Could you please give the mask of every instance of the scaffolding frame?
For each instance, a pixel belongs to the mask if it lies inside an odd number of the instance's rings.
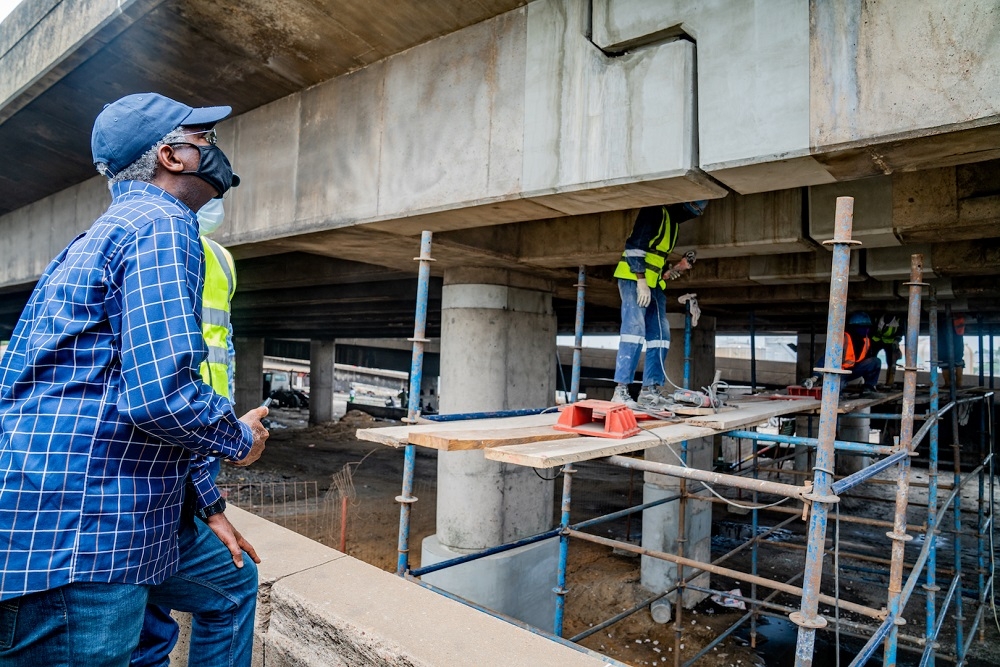
[[[920,332],[923,256],[911,256],[904,369],[904,387],[900,412],[862,415],[901,421],[898,443],[890,447],[836,440],[837,421],[838,415],[842,368],[850,248],[861,243],[852,239],[853,197],[839,197],[837,201],[833,254],[825,363],[820,369],[823,385],[818,437],[774,435],[736,428],[725,435],[752,441],[752,467],[733,475],[688,468],[688,441],[680,442],[680,466],[621,456],[596,459],[609,465],[679,478],[679,493],[577,523],[571,523],[573,464],[564,464],[560,526],[538,534],[413,570],[408,563],[409,516],[415,463],[414,444],[406,445],[400,515],[398,573],[410,580],[561,643],[575,644],[674,593],[674,667],[690,667],[749,620],[751,647],[756,646],[756,618],[781,612],[798,626],[795,667],[812,667],[816,631],[833,627],[839,634],[868,640],[850,667],[865,665],[882,648],[884,666],[895,665],[899,650],[919,653],[921,667],[941,659],[962,665],[978,629],[980,641],[985,641],[983,616],[993,602],[993,551],[986,562],[987,534],[992,548],[995,433],[992,355],[989,391],[960,397],[951,381],[949,402],[941,407],[936,358],[932,360],[928,411],[916,416],[917,338]],[[420,581],[420,576],[545,540],[559,539],[555,613],[552,633],[525,624]],[[563,636],[570,537],[674,563],[677,568],[675,585],[567,640]],[[687,502],[729,502],[688,490],[688,481],[752,491],[751,538],[708,564],[684,556]],[[681,662],[683,601],[685,589],[746,601],[750,609],[689,660]],[[585,532],[585,528],[632,515],[669,502],[679,503],[677,554],[666,553]],[[886,606],[877,609],[822,593],[824,555],[834,552],[838,580],[844,568],[885,575],[885,569],[840,567],[840,558],[889,566]],[[758,551],[766,536],[800,517],[809,521],[803,571],[784,582],[758,576]],[[760,479],[760,442],[816,449],[811,484],[795,485]],[[839,515],[840,494],[864,483],[895,484],[893,522]],[[430,232],[422,236],[409,421],[416,419],[421,377],[430,253]],[[891,557],[886,559],[840,550],[838,540],[840,521],[890,528]],[[958,405],[979,404],[978,466],[962,478]],[[761,533],[759,526],[760,492],[804,502],[802,509],[769,508],[792,516]],[[571,403],[578,399],[586,272],[579,267]],[[953,472],[951,486],[940,485],[939,426],[944,417],[951,416]],[[719,574],[751,585],[750,596],[740,596],[691,583],[687,576],[704,573]],[[906,607],[920,582],[925,599],[925,627],[922,636],[903,631]],[[963,528],[960,490],[973,479],[979,480],[974,533]],[[833,469],[835,454],[884,456],[846,478],[836,476]],[[910,463],[923,439],[928,438],[928,483],[910,484]],[[684,388],[691,384],[691,312],[685,307]],[[950,569],[938,566],[938,535],[951,535],[953,561]],[[976,565],[971,574],[962,562],[962,536],[976,537]],[[936,355],[938,306],[932,294],[928,316],[931,356]],[[721,564],[748,548],[752,551],[749,574]],[[952,605],[955,640],[953,653],[938,641]],[[923,532],[923,547],[915,560],[907,562],[905,544],[914,538],[907,531]],[[927,504],[909,504],[910,486],[927,486]],[[800,598],[798,609],[771,601],[782,592]],[[926,510],[924,525],[906,523],[913,506]],[[838,526],[830,548],[826,547],[830,512],[835,512]],[[947,368],[954,370],[950,325],[946,328]],[[966,629],[963,599],[968,597],[976,613]],[[840,611],[852,612],[879,624],[861,623],[840,617]],[[820,602],[836,609],[833,619],[819,613]],[[895,471],[894,481],[873,479],[886,470]],[[942,528],[946,512],[952,511],[951,529]],[[772,547],[802,549],[801,545],[769,543]],[[939,606],[937,595],[945,582],[948,588]],[[938,503],[938,490],[951,491],[942,503]],[[972,590],[963,587],[963,576],[976,584]],[[984,334],[979,327],[980,361]],[[984,386],[983,366],[980,362],[980,388]],[[771,591],[760,599],[757,587]],[[945,306],[946,319],[950,324],[950,306]],[[914,421],[924,422],[915,434]]]

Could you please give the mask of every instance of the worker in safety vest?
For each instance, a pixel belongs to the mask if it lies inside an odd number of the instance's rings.
[[[844,355],[842,368],[850,371],[850,375],[843,375],[842,385],[862,377],[864,381],[861,392],[862,396],[874,394],[881,370],[881,360],[872,353],[870,334],[872,326],[872,320],[866,312],[857,312],[850,315],[847,321],[843,343],[844,347]]]
[[[956,388],[962,386],[964,366],[964,354],[965,316],[961,314],[953,314],[949,324],[944,313],[939,310],[938,329],[938,366],[942,371],[944,381],[942,386],[948,387],[951,383],[950,363],[954,363]],[[947,328],[950,324],[951,334],[950,338],[952,347],[948,348],[949,338]]]
[[[871,356],[877,356],[880,351],[884,351],[887,366],[885,384],[890,387],[894,384],[896,364],[902,357],[900,346],[903,336],[903,331],[898,317],[887,314],[883,314],[879,319],[871,336]]]
[[[621,302],[621,327],[615,374],[616,387],[611,401],[624,404],[634,409],[664,410],[671,402],[660,393],[666,378],[665,362],[670,340],[669,326],[666,317],[666,297],[663,291],[668,280],[674,280],[694,265],[695,253],[691,251],[673,265],[668,264],[668,258],[676,243],[679,224],[703,214],[707,201],[697,201],[688,203],[645,207],[639,211],[614,275],[618,280]],[[647,351],[638,401],[632,400],[627,386],[633,382],[644,344]]]
[[[258,581],[256,564],[247,557],[241,570],[235,567],[228,552],[216,553],[218,541],[200,518],[190,515],[182,519],[178,537],[180,556],[180,574],[161,585],[151,587],[139,645],[131,656],[130,667],[159,667],[169,665],[169,655],[179,637],[179,629],[168,608],[155,603],[160,595],[186,602],[179,610],[193,613],[188,664],[206,664],[202,660],[221,640],[228,649],[226,665],[249,667],[250,663]],[[201,378],[216,392],[232,400],[234,395],[235,355],[230,317],[230,303],[236,288],[235,264],[232,256],[223,246],[205,236],[218,228],[224,219],[223,199],[213,199],[197,212],[204,257],[204,283],[202,295],[202,331],[209,354],[200,367]],[[208,469],[213,479],[220,471],[219,459],[195,456],[192,470]]]

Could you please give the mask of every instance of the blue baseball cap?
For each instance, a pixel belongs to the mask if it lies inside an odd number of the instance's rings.
[[[222,106],[194,108],[156,93],[141,93],[126,96],[106,106],[96,119],[93,127],[91,145],[94,164],[105,163],[112,176],[130,165],[171,131],[180,126],[196,126],[213,125],[228,116],[232,110],[230,106]]]

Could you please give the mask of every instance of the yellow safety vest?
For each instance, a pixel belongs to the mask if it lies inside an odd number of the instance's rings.
[[[660,289],[666,289],[666,283],[662,277],[668,256],[676,244],[678,232],[678,225],[672,223],[666,206],[661,206],[662,217],[659,229],[650,241],[645,258],[645,276],[647,283],[651,288],[659,285]],[[633,280],[637,279],[629,265],[624,252],[617,266],[614,275],[617,278]]]
[[[208,358],[201,364],[200,373],[205,383],[211,386],[216,393],[231,399],[228,372],[230,361],[228,343],[230,320],[230,301],[236,289],[235,266],[232,255],[223,247],[209,238],[201,237],[205,258],[205,276],[202,299],[202,331],[208,350]]]

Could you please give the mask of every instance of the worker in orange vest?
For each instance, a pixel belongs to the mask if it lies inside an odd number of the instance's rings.
[[[850,375],[843,375],[842,386],[853,380],[860,378],[864,380],[861,391],[861,397],[871,396],[875,394],[875,388],[881,372],[881,361],[873,351],[870,336],[872,321],[869,315],[864,312],[856,312],[849,316],[845,327],[843,368],[850,371]]]

